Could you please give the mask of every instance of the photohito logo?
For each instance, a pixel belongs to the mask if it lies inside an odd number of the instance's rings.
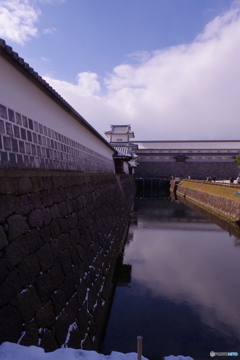
[[[217,352],[211,351],[210,354],[211,357],[218,356],[238,356],[238,352]]]

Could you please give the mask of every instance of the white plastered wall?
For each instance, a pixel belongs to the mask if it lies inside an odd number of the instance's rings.
[[[124,169],[122,170],[126,173],[124,174],[129,174],[129,167],[127,162],[125,160],[123,163],[124,166],[123,167]]]
[[[59,105],[22,73],[16,68],[1,56],[0,57],[0,77],[1,81],[0,90],[0,103],[5,106],[43,125],[48,127],[69,138],[87,147],[112,160],[113,151],[109,147],[69,114]]]

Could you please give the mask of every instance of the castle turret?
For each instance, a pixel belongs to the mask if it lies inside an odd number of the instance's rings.
[[[111,130],[104,133],[109,139],[111,144],[113,145],[112,143],[116,144],[123,143],[126,145],[129,143],[130,139],[135,137],[133,132],[131,130],[131,126],[129,125],[111,125]]]

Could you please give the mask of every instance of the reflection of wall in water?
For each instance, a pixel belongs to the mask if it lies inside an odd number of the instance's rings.
[[[179,200],[180,201],[187,206],[200,214],[213,223],[216,224],[231,235],[235,236],[234,243],[235,246],[240,246],[240,228],[236,223],[230,222],[222,218],[221,218],[214,214],[200,207],[184,198],[180,197]]]
[[[214,224],[193,209],[187,207],[183,204],[168,197],[169,198],[149,199],[135,199],[134,205],[134,209],[138,211],[138,216],[137,214],[138,222],[137,227],[140,228],[148,227],[149,226],[153,228],[163,228],[163,227],[175,229],[188,230],[201,230],[216,231],[220,229]]]

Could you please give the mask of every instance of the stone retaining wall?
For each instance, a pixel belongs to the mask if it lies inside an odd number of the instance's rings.
[[[134,180],[130,175],[98,174],[86,174],[74,172],[50,172],[2,170],[0,174],[0,343],[5,341],[16,342],[25,345],[38,345],[49,351],[64,346],[89,349],[93,348],[101,323],[115,264],[127,227],[129,214],[133,201],[135,190]]]
[[[232,176],[237,177],[239,172],[235,162],[220,162],[217,160],[214,162],[173,162],[141,161],[141,157],[139,157],[138,162],[140,164],[136,169],[136,177],[145,176],[153,177],[164,176],[168,177],[171,175],[176,177],[185,178],[188,174],[191,178],[200,179],[206,179],[210,176],[214,176],[218,178],[229,178]]]
[[[188,180],[182,180],[179,184],[175,184],[175,182],[171,180],[171,191],[175,191],[178,197],[183,197],[189,201],[195,203],[200,206],[232,222],[240,220],[240,185],[226,184]]]

